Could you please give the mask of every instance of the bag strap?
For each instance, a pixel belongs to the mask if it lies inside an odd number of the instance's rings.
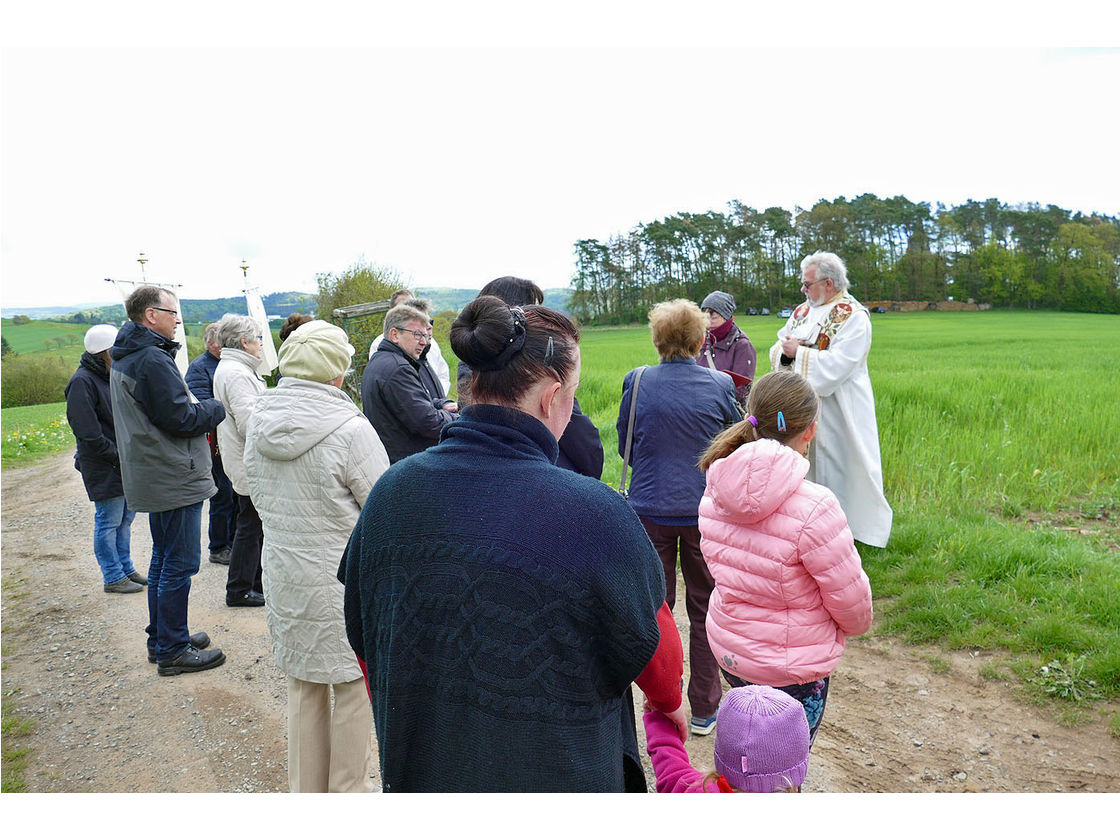
[[[714,345],[710,346],[706,345],[705,348],[705,353],[709,367],[713,370],[718,370],[714,362],[714,356],[713,358],[712,348]]]
[[[643,372],[649,366],[643,366],[636,369],[632,391],[627,430],[626,441],[624,449],[623,464],[619,491],[621,495],[626,496],[627,472],[631,453],[639,383]]]

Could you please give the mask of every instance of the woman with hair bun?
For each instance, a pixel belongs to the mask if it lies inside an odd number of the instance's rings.
[[[568,422],[580,376],[579,331],[566,315],[537,305],[513,308],[494,296],[481,296],[467,305],[451,327],[450,340],[455,354],[471,366],[473,402],[445,429],[439,444],[393,465],[373,486],[340,566],[348,638],[368,673],[384,791],[645,791],[630,684],[637,680],[654,706],[670,712],[678,728],[685,729],[680,693],[681,646],[671,615],[662,610],[665,586],[660,563],[638,519],[619,495],[599,481],[556,467],[557,441]]]

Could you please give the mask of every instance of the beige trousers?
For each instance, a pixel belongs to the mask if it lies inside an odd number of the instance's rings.
[[[368,767],[371,750],[372,710],[363,678],[335,685],[309,682],[288,676],[288,773],[291,792],[325,793],[330,792],[369,792],[373,789]],[[331,689],[334,694],[333,714],[331,706]]]

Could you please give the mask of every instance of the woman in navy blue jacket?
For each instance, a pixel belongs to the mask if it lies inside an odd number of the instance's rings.
[[[601,482],[554,466],[560,437],[569,420],[580,373],[579,332],[566,316],[541,306],[509,307],[494,296],[481,296],[465,306],[449,334],[455,354],[472,364],[475,400],[444,430],[439,444],[395,463],[377,480],[363,508],[340,567],[348,641],[368,669],[384,791],[408,792],[646,790],[637,743],[631,682],[663,698],[663,707],[675,714],[680,707],[680,642],[671,619],[663,632],[660,620],[664,586],[657,557],[636,517],[620,496]],[[643,679],[652,666],[660,674],[651,687]]]
[[[109,368],[111,364],[109,353],[117,334],[117,328],[110,325],[96,325],[88,330],[84,339],[85,349],[77,369],[65,389],[68,422],[76,438],[75,466],[81,473],[88,497],[95,504],[94,552],[102,572],[105,592],[128,594],[142,591],[148,580],[134,568],[130,554],[130,530],[135,514],[125,503],[109,390]]]
[[[675,603],[677,555],[686,587],[686,605],[690,626],[690,679],[688,691],[692,733],[706,736],[712,731],[722,690],[718,666],[708,646],[705,625],[708,603],[714,584],[700,550],[698,506],[705,489],[705,477],[696,464],[714,436],[741,418],[731,376],[695,363],[705,337],[707,320],[695,303],[680,299],[657,304],[648,314],[653,342],[660,357],[660,364],[645,369],[639,382],[630,463],[633,473],[628,498],[662,560],[666,584],[666,602],[671,610]],[[617,424],[619,453],[624,456],[636,370],[626,374]]]

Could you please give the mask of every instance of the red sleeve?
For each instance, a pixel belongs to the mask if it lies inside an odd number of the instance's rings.
[[[667,603],[663,603],[657,615],[660,637],[658,648],[645,668],[635,681],[655,709],[668,713],[676,710],[682,703],[683,649],[679,632]]]
[[[356,656],[367,690],[367,695],[372,703],[372,693],[366,663],[361,657]]]

